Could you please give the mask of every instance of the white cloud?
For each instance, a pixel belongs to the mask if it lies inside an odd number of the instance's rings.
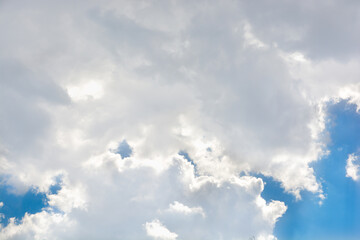
[[[248,47],[248,46],[261,49],[261,48],[265,48],[267,47],[263,42],[253,35],[252,31],[251,30],[251,26],[247,23],[245,23],[244,26],[244,47]]]
[[[60,239],[57,231],[66,231],[66,228],[70,227],[73,223],[68,219],[66,215],[61,214],[57,213],[50,213],[43,211],[35,214],[25,214],[20,224],[15,223],[15,219],[11,217],[9,224],[5,227],[1,229],[0,234],[0,239],[9,239],[14,240],[21,239],[28,240],[35,239],[33,240],[48,239],[53,239],[55,240]],[[56,227],[56,230],[52,229]]]
[[[175,233],[170,232],[165,226],[163,226],[161,222],[157,219],[154,220],[150,222],[146,222],[145,226],[147,234],[154,239],[165,240],[171,240],[176,239],[178,235]]]
[[[355,181],[357,181],[360,177],[360,164],[358,156],[357,156],[354,154],[350,154],[348,157],[347,161],[346,170],[346,177],[350,177],[351,178]]]
[[[91,99],[98,99],[102,97],[104,93],[102,86],[98,82],[92,81],[88,81],[83,84],[84,85],[76,86],[72,86],[68,87],[68,93],[73,100],[76,101]]]
[[[215,236],[226,239],[237,238],[247,238],[251,236],[271,236],[276,221],[286,210],[286,205],[278,201],[267,203],[260,196],[263,189],[263,183],[261,179],[249,176],[237,177],[227,180],[220,180],[209,176],[195,177],[192,165],[183,159],[175,155],[168,159],[169,163],[168,168],[160,172],[155,167],[143,166],[132,167],[132,162],[142,161],[132,157],[128,166],[120,171],[115,165],[109,164],[98,166],[94,168],[87,168],[87,173],[77,177],[84,180],[87,184],[86,191],[89,198],[85,201],[74,201],[78,199],[82,199],[78,189],[67,186],[70,182],[64,181],[62,190],[56,195],[49,195],[50,200],[49,205],[65,213],[43,212],[26,216],[20,225],[10,224],[2,230],[2,234],[10,239],[17,239],[23,236],[48,238],[55,236],[59,239],[74,239],[124,238],[145,239],[149,235],[159,239],[173,238],[177,236],[182,239],[207,239]]]
[[[168,209],[166,211],[173,213],[177,213],[186,215],[199,214],[204,217],[205,217],[205,214],[202,208],[200,207],[192,207],[192,208],[187,206],[183,204],[178,202],[179,201],[174,201],[174,202],[170,204]]]
[[[328,100],[348,99],[359,105],[359,80],[358,22],[353,20],[359,6],[357,2],[325,1],[314,3],[306,1],[280,3],[273,1],[256,4],[250,1],[235,2],[179,1],[142,2],[124,1],[87,1],[74,4],[70,1],[52,2],[39,0],[31,3],[24,1],[6,1],[1,3],[0,16],[0,73],[0,172],[10,177],[6,180],[20,192],[37,185],[41,191],[46,191],[60,173],[67,179],[58,194],[49,195],[51,206],[64,211],[63,218],[72,223],[64,226],[65,232],[57,231],[57,221],[52,220],[55,213],[45,212],[27,216],[21,225],[11,224],[2,230],[2,234],[11,229],[25,229],[33,237],[41,230],[40,237],[57,236],[61,239],[102,238],[101,233],[107,233],[109,238],[146,238],[146,233],[142,227],[147,222],[157,219],[182,239],[194,239],[193,234],[200,239],[247,239],[253,235],[260,239],[272,239],[274,223],[286,211],[286,205],[277,201],[266,203],[260,196],[263,186],[261,179],[247,176],[237,177],[241,174],[260,173],[280,181],[285,190],[300,199],[302,191],[311,191],[323,199],[323,191],[310,164],[327,153],[323,133],[327,116],[324,106]],[[110,149],[125,138],[133,150],[133,155],[123,160]],[[38,218],[50,219],[51,227],[40,227],[30,231]],[[181,150],[186,151],[197,167],[190,164],[177,154]],[[10,230],[17,232],[10,236],[21,236],[23,230]],[[188,231],[193,225],[197,231]],[[194,168],[198,177],[194,178]]]
[[[57,209],[66,213],[71,211],[73,209],[79,208],[85,210],[87,209],[87,201],[85,192],[86,190],[85,186],[84,186],[80,184],[76,186],[69,186],[69,184],[65,184],[67,185],[62,185],[62,187],[57,194],[48,195],[48,203],[51,207],[55,207]]]

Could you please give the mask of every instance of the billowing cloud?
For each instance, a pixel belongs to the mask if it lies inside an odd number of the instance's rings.
[[[187,239],[193,238],[204,239],[215,236],[226,239],[237,238],[247,238],[255,236],[271,239],[274,225],[279,217],[286,211],[286,207],[282,202],[274,201],[267,203],[260,195],[264,187],[262,179],[248,176],[236,177],[226,180],[221,180],[208,176],[195,177],[193,165],[179,156],[173,156],[169,159],[167,168],[161,171],[150,165],[136,166],[136,162],[142,160],[134,158],[124,160],[119,156],[115,156],[111,159],[103,160],[97,167],[87,166],[88,173],[78,178],[86,181],[86,187],[70,188],[71,184],[64,181],[62,188],[56,195],[49,195],[49,208],[39,213],[25,216],[20,224],[11,223],[1,231],[2,237],[8,239],[29,238],[74,239],[124,238],[133,239],[146,239],[146,235],[158,239],[176,239],[177,236]],[[87,195],[81,193],[85,188]],[[120,170],[119,165],[123,165]]]
[[[0,231],[4,239],[102,239],[146,239],[150,236],[162,239],[247,239],[253,236],[259,239],[275,239],[272,228],[286,210],[285,204],[275,200],[267,203],[261,196],[263,182],[253,174],[261,174],[279,181],[285,190],[301,200],[301,191],[309,191],[324,199],[323,190],[310,164],[326,154],[326,102],[344,99],[359,104],[359,43],[358,3],[354,1],[330,1],[309,2],[263,1],[256,3],[244,1],[120,1],[52,2],[39,0],[30,3],[25,1],[1,1],[0,6],[0,46],[0,173],[7,176],[6,183],[13,186],[18,194],[33,186],[46,193],[57,177],[62,176],[61,190],[54,194],[48,193],[49,208],[39,213],[26,215],[19,224],[14,221]]]
[[[163,226],[160,221],[156,219],[151,222],[147,222],[145,225],[147,233],[147,234],[155,239],[172,240],[176,239],[178,235],[175,233],[170,232],[167,228]]]

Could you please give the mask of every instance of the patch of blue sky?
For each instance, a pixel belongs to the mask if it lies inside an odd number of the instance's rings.
[[[4,185],[0,185],[0,201],[4,203],[1,209],[0,207],[0,213],[2,213],[3,217],[0,221],[3,226],[7,226],[9,219],[15,217],[16,221],[21,220],[25,213],[33,214],[42,211],[42,209],[47,207],[48,203],[46,193],[39,192],[34,188],[29,189],[25,194],[21,195],[15,194],[9,191],[11,187]]]
[[[188,161],[192,166],[193,164],[194,170],[195,177],[196,176],[198,176],[197,167],[196,163],[194,162],[192,158],[190,158],[189,154],[185,151],[184,150],[180,150],[178,153],[179,155],[184,157],[184,159]],[[211,150],[209,147],[208,150],[209,148],[211,152]]]
[[[56,177],[55,180],[55,184],[54,184],[49,187],[49,194],[59,194],[57,193],[61,190],[62,186],[62,177],[64,176],[60,175]]]
[[[0,186],[0,202],[4,203],[0,210],[0,214],[3,216],[0,218],[0,222],[2,226],[6,226],[8,223],[10,218],[15,218],[15,222],[19,222],[23,217],[26,213],[33,214],[49,208],[47,193],[43,192],[39,192],[37,188],[30,188],[26,193],[22,194],[15,194],[11,185],[7,185],[4,181]],[[48,194],[57,194],[61,187],[61,177],[56,178],[56,184],[50,186]],[[53,211],[57,211],[56,209],[52,209]]]
[[[268,202],[272,199],[277,200],[284,201],[289,208],[282,218],[277,223],[275,229],[275,235],[281,240],[301,240],[305,239],[328,240],[353,240],[360,239],[360,184],[347,177],[345,168],[348,155],[352,153],[359,153],[360,145],[360,114],[356,112],[356,106],[343,101],[328,106],[329,118],[327,124],[327,130],[329,134],[330,140],[328,147],[330,154],[322,159],[312,164],[317,178],[321,181],[326,197],[322,205],[318,204],[319,200],[316,195],[308,192],[302,192],[302,200],[296,201],[292,195],[285,193],[278,182],[274,181],[270,178],[262,177],[266,185],[262,195]]]
[[[121,158],[123,159],[131,156],[132,154],[132,149],[129,144],[128,144],[126,140],[122,140],[124,141],[120,142],[116,150],[115,149],[115,153],[120,154]]]

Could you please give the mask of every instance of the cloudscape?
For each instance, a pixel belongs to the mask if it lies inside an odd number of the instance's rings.
[[[176,240],[355,240],[360,238],[360,0],[323,0],[315,1],[261,0],[257,1],[235,0],[150,0],[52,1],[0,0],[0,239],[39,240]]]

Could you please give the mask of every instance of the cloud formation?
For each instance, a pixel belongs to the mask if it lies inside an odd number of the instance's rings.
[[[176,239],[177,235],[186,239],[195,238],[206,239],[215,236],[226,239],[237,238],[247,238],[252,235],[268,239],[272,239],[272,230],[277,219],[287,210],[283,202],[273,201],[267,204],[260,194],[264,186],[261,179],[249,176],[239,177],[222,181],[210,176],[195,177],[193,166],[180,156],[173,156],[169,163],[168,168],[159,172],[152,164],[141,166],[136,166],[137,158],[126,159],[127,163],[122,162],[121,156],[116,155],[111,159],[103,159],[103,163],[95,168],[88,169],[88,174],[79,178],[85,181],[88,185],[70,189],[71,185],[65,181],[60,191],[55,195],[49,195],[50,210],[25,216],[20,225],[12,222],[1,231],[1,237],[7,239],[30,239],[34,238],[69,239],[89,239],[110,238],[145,239],[149,236],[155,239]],[[51,211],[56,208],[61,214]],[[86,195],[82,193],[86,188]],[[117,165],[124,164],[128,167]]]
[[[176,239],[178,235],[169,231],[166,227],[163,226],[160,221],[156,219],[151,222],[147,222],[145,225],[147,233],[149,236],[154,238],[155,239],[172,240]]]
[[[76,239],[146,239],[150,237],[161,239],[247,239],[253,235],[258,239],[274,239],[273,230],[276,221],[286,210],[284,203],[277,201],[267,202],[260,196],[264,187],[261,178],[253,177],[254,173],[271,177],[280,182],[285,190],[300,200],[302,191],[309,191],[324,199],[321,185],[309,164],[320,159],[326,152],[325,123],[327,102],[343,99],[359,104],[359,23],[359,3],[355,1],[302,1],[295,3],[284,1],[249,2],[245,1],[110,1],[52,2],[39,0],[31,3],[24,1],[0,1],[0,8],[0,47],[0,173],[7,176],[7,181],[19,194],[34,186],[46,193],[58,176],[62,176],[62,189],[56,194],[48,193],[50,207],[39,213],[26,215],[19,224],[12,222],[1,229],[0,236],[5,239]],[[194,164],[188,162],[178,151],[186,152]]]
[[[359,170],[360,166],[358,158],[359,157],[354,154],[350,154],[348,157],[346,167],[346,177],[350,177],[351,178],[355,181],[359,180],[360,174]]]

